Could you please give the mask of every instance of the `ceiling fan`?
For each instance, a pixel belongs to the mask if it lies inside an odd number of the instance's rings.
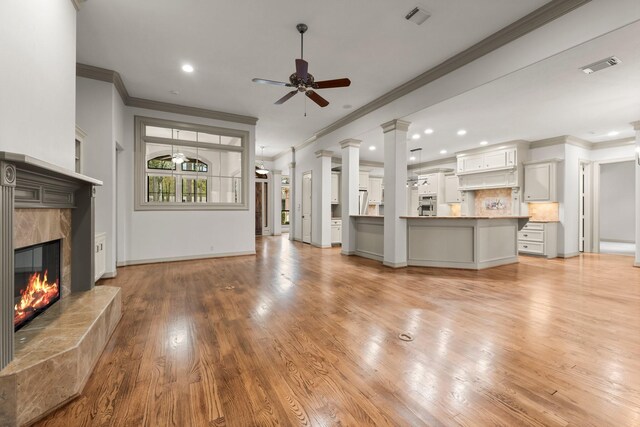
[[[282,104],[299,92],[304,92],[305,95],[321,107],[326,107],[330,103],[314,90],[322,89],[344,87],[350,86],[351,82],[348,78],[337,79],[321,81],[315,81],[314,76],[308,72],[308,62],[303,59],[303,46],[304,34],[308,28],[306,24],[300,23],[296,27],[301,36],[301,58],[295,60],[296,66],[296,72],[289,77],[289,83],[257,78],[252,79],[253,82],[281,86],[296,88],[275,102],[278,105]]]

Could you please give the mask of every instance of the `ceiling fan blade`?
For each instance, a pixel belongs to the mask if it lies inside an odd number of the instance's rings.
[[[329,103],[328,101],[314,91],[309,90],[305,92],[306,96],[312,100],[321,107],[325,107],[330,104]]]
[[[297,59],[295,60],[296,64],[296,76],[304,82],[306,82],[308,75],[308,62],[302,59]]]
[[[295,94],[299,91],[295,90],[288,93],[277,101],[274,103],[278,105],[282,104],[295,95]]]
[[[293,86],[289,83],[282,82],[264,79],[259,78],[255,78],[251,80],[256,83],[266,84],[282,86],[290,87]]]
[[[322,89],[331,88],[346,87],[350,86],[351,82],[348,78],[340,78],[342,79],[337,79],[314,82],[313,87],[316,89]]]

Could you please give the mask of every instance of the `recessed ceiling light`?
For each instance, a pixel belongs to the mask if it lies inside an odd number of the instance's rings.
[[[612,131],[608,133],[608,137],[609,136],[611,137],[619,135],[619,132],[617,131]]]
[[[425,129],[424,133],[430,135],[428,134],[433,134],[434,130],[430,128],[426,129]]]
[[[194,71],[194,67],[192,65],[188,64],[184,64],[182,67],[182,69],[184,72],[191,73]]]
[[[463,129],[461,129],[457,131],[457,135],[462,136],[466,135],[467,131]]]
[[[371,151],[375,151],[376,149],[376,147],[372,145],[373,146],[369,146],[369,150]]]
[[[483,146],[488,144],[488,141],[482,141],[481,140],[480,145],[484,145]]]
[[[448,150],[444,149],[440,151],[440,154],[445,154],[448,152],[446,151]]]
[[[412,139],[415,140],[420,139],[420,135],[416,133],[417,134],[413,134],[412,137]]]
[[[408,159],[411,161],[417,160],[416,159],[416,157],[414,156],[412,156]]]

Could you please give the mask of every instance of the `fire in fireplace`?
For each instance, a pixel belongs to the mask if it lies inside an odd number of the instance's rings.
[[[15,250],[15,272],[14,277],[15,285],[14,299],[15,303],[14,320],[14,327],[16,331],[47,309],[60,298],[60,275],[61,267],[60,240],[53,241]]]

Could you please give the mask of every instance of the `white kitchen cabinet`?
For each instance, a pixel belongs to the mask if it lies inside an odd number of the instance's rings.
[[[540,223],[528,222],[518,233],[518,252],[527,254],[543,256],[549,258],[557,258],[557,223]]]
[[[331,223],[331,240],[332,244],[341,244],[341,238],[342,232],[341,234],[342,221],[340,220],[332,220]]]
[[[106,233],[99,233],[95,235],[94,265],[95,273],[95,281],[98,281],[104,274],[106,270]]]
[[[369,180],[369,185],[368,189],[369,195],[369,204],[378,204],[382,203],[382,191],[383,179],[378,177],[370,177]]]
[[[488,171],[483,173],[464,175],[458,176],[459,180],[459,190],[471,190],[491,188],[510,188],[518,186],[518,173],[514,170],[500,170],[496,171]]]
[[[359,190],[368,190],[369,182],[369,173],[360,171],[359,174]]]
[[[524,202],[557,202],[557,161],[542,162],[525,164],[524,169]]]
[[[411,184],[413,183],[409,183],[409,187],[407,189],[407,215],[412,216],[418,216],[418,208],[419,202],[418,189]]]
[[[340,175],[336,172],[332,172],[331,179],[331,204],[339,204],[340,202],[340,184],[339,186],[340,179]]]
[[[440,182],[440,175],[442,174],[436,173],[424,175],[418,177],[419,186],[418,187],[418,195],[430,195],[437,196],[439,188]]]
[[[498,149],[482,153],[465,155],[459,156],[457,160],[457,174],[466,174],[505,169],[512,169],[516,167],[517,163],[517,152],[516,148]]]
[[[454,175],[445,176],[445,203],[461,203],[461,193],[458,188],[459,186],[458,177]]]

